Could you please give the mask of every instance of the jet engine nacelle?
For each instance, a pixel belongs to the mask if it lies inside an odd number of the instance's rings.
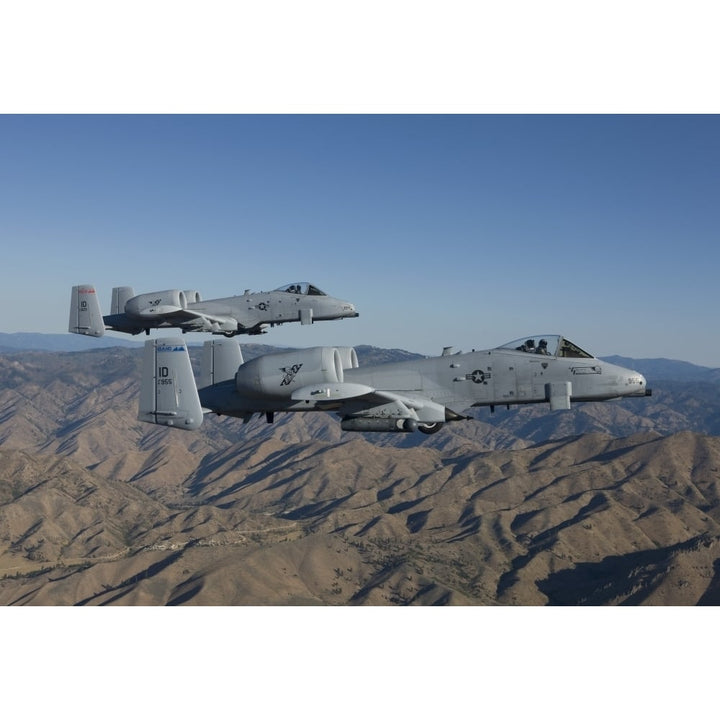
[[[128,300],[125,305],[125,313],[130,316],[142,317],[163,315],[185,310],[187,306],[187,298],[185,292],[178,290],[166,290],[153,293],[148,293],[135,296]]]
[[[196,290],[185,290],[184,293],[186,300],[188,304],[198,303],[202,302],[202,298],[200,292]]]
[[[343,369],[351,369],[358,368],[359,364],[356,352],[354,347],[338,347],[337,350],[340,354]]]
[[[314,348],[264,355],[249,361],[240,366],[236,375],[236,387],[240,394],[279,398],[287,398],[299,387],[321,383],[342,383],[344,378],[343,359],[339,350],[333,347],[318,347]],[[352,357],[348,355],[348,362],[352,361]]]

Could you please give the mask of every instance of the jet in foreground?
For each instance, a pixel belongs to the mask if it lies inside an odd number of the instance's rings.
[[[643,374],[599,360],[558,334],[524,338],[493,349],[454,354],[447,347],[441,356],[395,362],[360,368],[354,348],[319,347],[267,354],[244,363],[237,341],[211,340],[204,344],[198,391],[187,348],[183,340],[161,339],[146,341],[138,418],[142,421],[191,430],[200,427],[205,412],[240,417],[246,422],[256,413],[264,414],[271,423],[276,412],[323,411],[339,414],[343,431],[436,433],[445,423],[468,418],[463,414],[469,407],[542,403],[548,403],[551,410],[570,409],[571,403],[651,395]]]
[[[184,332],[206,332],[229,337],[240,334],[260,334],[266,332],[266,328],[290,322],[299,322],[304,325],[323,320],[331,320],[359,316],[353,304],[330,296],[310,283],[293,283],[269,292],[251,292],[247,289],[244,295],[203,301],[198,291],[169,290],[136,295],[131,287],[113,287],[110,314],[103,317],[94,285],[79,285],[72,287],[69,332],[97,337],[102,336],[107,329],[136,335],[144,331],[148,336],[151,329],[178,327]]]

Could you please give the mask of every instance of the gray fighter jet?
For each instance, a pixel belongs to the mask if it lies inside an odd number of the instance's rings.
[[[644,377],[640,373],[599,360],[560,335],[539,335],[518,340],[493,349],[462,353],[446,348],[441,356],[359,367],[354,348],[317,347],[263,355],[244,363],[238,342],[219,339],[204,344],[200,380],[197,390],[187,348],[182,340],[162,339],[146,341],[138,416],[141,421],[192,430],[201,426],[204,412],[240,417],[246,422],[256,413],[264,414],[271,423],[276,412],[321,411],[334,412],[340,416],[342,430],[369,432],[409,432],[417,430],[430,435],[447,423],[468,418],[463,414],[469,407],[543,403],[548,403],[551,410],[569,409],[572,403],[651,395]]]
[[[169,290],[136,295],[131,287],[113,287],[110,314],[103,317],[94,285],[79,285],[72,287],[69,332],[98,337],[102,336],[107,329],[136,335],[144,331],[148,336],[151,329],[178,327],[184,332],[206,332],[229,337],[240,334],[260,334],[266,332],[266,328],[290,322],[299,322],[304,325],[319,321],[359,316],[353,304],[330,296],[310,283],[302,282],[284,286],[268,292],[251,292],[247,289],[243,295],[203,301],[198,291]]]

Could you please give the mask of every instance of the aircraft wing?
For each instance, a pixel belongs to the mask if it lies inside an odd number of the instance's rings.
[[[122,330],[126,327],[131,328],[130,332],[148,327],[144,324],[137,324],[136,320],[152,323],[151,327],[179,327],[186,330],[204,332],[236,332],[239,326],[238,321],[229,316],[203,313],[178,306],[165,305],[143,310],[133,315],[124,314],[106,317],[107,322],[115,329]]]
[[[363,384],[353,383],[321,383],[302,387],[292,393],[291,399],[295,401],[309,401],[318,404],[326,403],[329,404],[335,404],[339,401],[344,402],[351,399],[362,398],[372,402],[372,396],[377,392],[371,387]]]
[[[373,417],[408,419],[430,423],[444,422],[447,418],[446,407],[423,396],[379,390],[360,383],[322,383],[301,387],[291,394],[291,400],[311,402],[321,409],[337,409],[348,416]]]
[[[239,326],[238,321],[229,316],[217,315],[203,313],[187,309],[178,309],[177,311],[163,317],[163,319],[177,321],[180,326],[189,326],[200,331],[214,331],[233,332],[237,331]]]
[[[115,331],[137,334],[144,330],[177,327],[186,331],[236,333],[241,327],[235,319],[228,316],[211,315],[180,308],[166,308],[162,314],[144,312],[136,315],[129,315],[125,313],[104,316],[103,320],[106,327]]]

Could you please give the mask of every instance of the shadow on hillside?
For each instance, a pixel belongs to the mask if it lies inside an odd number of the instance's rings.
[[[714,561],[713,568],[714,574],[705,592],[698,601],[697,605],[706,606],[720,606],[720,558]]]
[[[85,605],[104,596],[108,596],[99,605],[113,604],[132,591],[139,582],[153,577],[174,563],[182,556],[186,549],[196,543],[189,543],[183,548],[175,552],[171,553],[161,560],[147,567],[146,569],[135,574],[114,586],[104,586],[102,590],[76,603],[76,605],[81,606]]]
[[[697,551],[701,546],[710,544],[711,539],[704,535],[668,547],[641,551],[621,556],[610,556],[597,563],[578,563],[576,567],[559,571],[537,582],[537,588],[547,596],[549,605],[569,606],[576,605],[639,605],[660,585],[669,570],[673,560],[679,553]],[[716,560],[715,567],[714,589],[708,588],[711,598],[720,599],[719,564]]]

